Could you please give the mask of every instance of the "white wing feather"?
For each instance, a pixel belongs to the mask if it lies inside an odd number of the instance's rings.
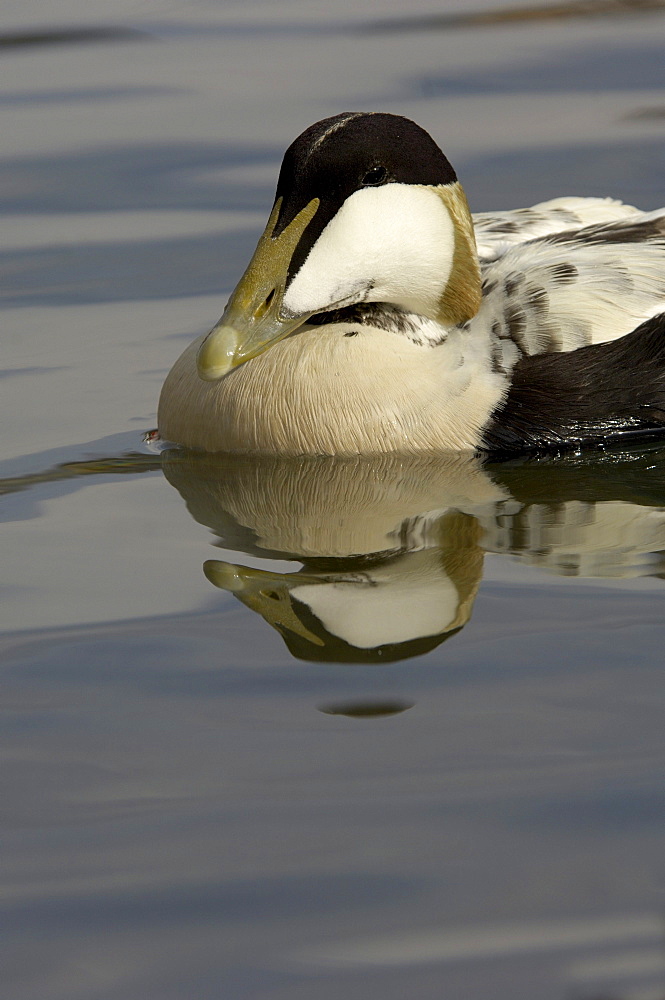
[[[478,252],[481,262],[495,260],[511,247],[523,242],[557,232],[640,217],[644,214],[639,209],[610,198],[561,197],[521,209],[490,213],[477,213],[472,216],[475,230]]]
[[[665,212],[638,213],[633,219],[540,238],[518,244],[506,250],[501,257],[483,265],[483,301],[479,312],[468,327],[477,337],[489,329],[495,366],[507,372],[521,355],[553,351],[569,351],[588,344],[611,341],[630,332],[643,321],[665,310]]]

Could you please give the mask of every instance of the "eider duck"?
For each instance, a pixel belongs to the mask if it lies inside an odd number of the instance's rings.
[[[575,448],[665,430],[665,208],[648,214],[607,198],[561,198],[521,210],[472,216],[454,169],[429,134],[412,121],[389,113],[344,113],[311,125],[285,152],[270,218],[253,256],[216,327],[187,348],[168,375],[161,393],[158,422],[161,439],[197,450],[292,455],[339,455],[449,451],[509,453]]]

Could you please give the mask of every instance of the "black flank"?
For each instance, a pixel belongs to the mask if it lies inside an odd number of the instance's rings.
[[[493,414],[483,436],[482,449],[500,457],[535,452],[563,452],[588,447],[601,447],[659,433],[665,434],[665,312],[641,324],[636,330],[613,342],[582,347],[570,352],[542,354],[523,357],[512,370],[512,383],[506,400]]]

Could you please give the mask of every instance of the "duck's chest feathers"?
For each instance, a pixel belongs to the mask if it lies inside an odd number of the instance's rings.
[[[505,378],[492,370],[485,352],[469,353],[464,331],[454,331],[439,345],[431,347],[406,336],[358,323],[338,323],[323,327],[307,327],[212,384],[197,377],[195,361],[199,340],[183,355],[165,383],[160,408],[169,418],[160,421],[163,437],[209,451],[262,452],[285,454],[367,454],[388,451],[409,453],[427,450],[471,450],[478,446],[483,426],[506,392]]]

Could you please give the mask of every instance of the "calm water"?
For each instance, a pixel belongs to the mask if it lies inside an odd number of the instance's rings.
[[[0,73],[3,357],[0,372],[3,575],[2,698],[3,994],[12,1000],[360,1000],[377,994],[389,1000],[662,1000],[665,995],[665,685],[664,680],[665,450],[653,447],[568,462],[483,467],[470,461],[252,461],[149,454],[141,435],[153,426],[160,382],[186,342],[216,321],[266,219],[282,151],[309,122],[344,109],[388,110],[414,117],[441,141],[477,210],[512,207],[563,194],[610,194],[649,209],[665,203],[664,14],[477,24],[429,22],[428,15],[468,13],[466,2],[380,0],[313,5],[296,2],[92,3],[64,0],[53,9],[31,0],[0,11]]]

